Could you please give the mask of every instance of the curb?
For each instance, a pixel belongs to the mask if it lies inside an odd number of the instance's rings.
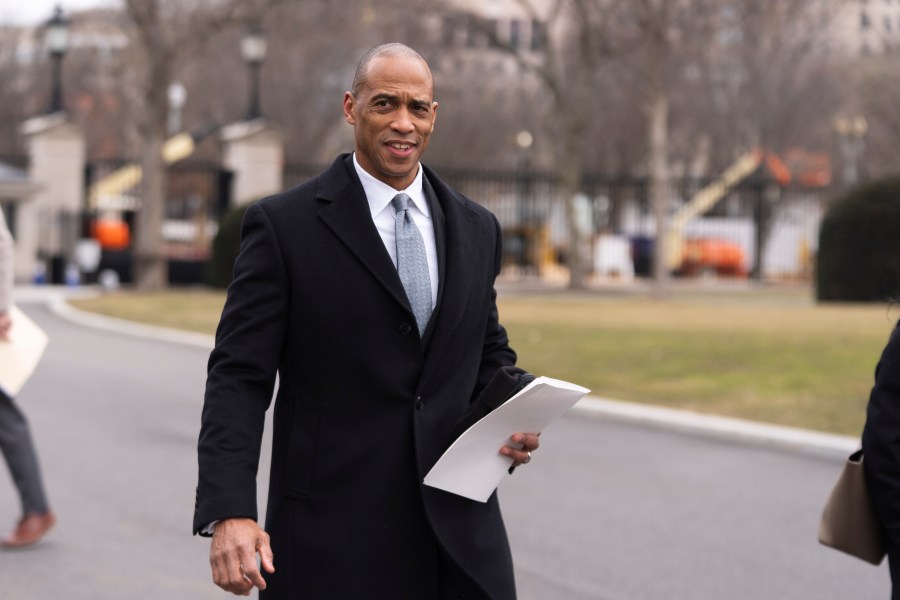
[[[831,459],[843,459],[861,446],[858,438],[726,417],[702,414],[691,411],[639,404],[591,396],[586,396],[572,408],[572,412],[586,417],[603,418],[689,434],[734,442],[740,442],[816,455]],[[65,293],[43,297],[42,302],[56,315],[77,324],[103,330],[211,350],[214,345],[214,336],[143,324],[82,311],[69,305]]]
[[[639,404],[588,396],[577,403],[572,410],[585,416],[607,418],[689,434],[736,442],[740,442],[821,456],[826,458],[843,460],[861,446],[858,438],[733,418],[696,413],[691,411]]]
[[[44,304],[56,315],[73,323],[106,331],[176,343],[211,350],[214,346],[214,336],[158,326],[149,325],[84,311],[74,308],[67,302],[65,297],[61,296],[47,299]]]

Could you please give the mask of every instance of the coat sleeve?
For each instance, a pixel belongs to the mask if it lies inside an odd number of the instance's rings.
[[[277,371],[284,344],[290,290],[284,262],[271,219],[258,202],[247,209],[242,226],[240,253],[235,262],[234,275],[216,334],[216,345],[210,356],[198,448],[199,475],[193,527],[195,534],[211,521],[232,517],[257,518],[256,480],[266,411],[271,401]]]
[[[886,532],[889,551],[900,552],[900,328],[895,328],[875,369],[875,382],[870,394],[862,442],[864,452],[867,478],[875,511]]]

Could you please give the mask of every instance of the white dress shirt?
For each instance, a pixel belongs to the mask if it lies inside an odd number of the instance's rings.
[[[354,165],[365,192],[374,224],[396,268],[397,264],[395,223],[395,212],[390,202],[400,192],[407,194],[411,200],[409,211],[423,239],[430,276],[432,299],[432,307],[436,305],[439,277],[436,245],[433,221],[426,201],[423,183],[423,169],[419,163],[417,175],[411,185],[406,190],[397,190],[375,178],[361,167],[354,152],[353,157]]]

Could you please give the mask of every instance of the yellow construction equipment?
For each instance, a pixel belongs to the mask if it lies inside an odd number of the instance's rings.
[[[676,269],[681,265],[684,247],[684,229],[689,221],[706,212],[725,196],[734,185],[754,172],[760,166],[765,154],[757,149],[744,154],[723,173],[721,177],[697,192],[690,200],[680,207],[672,217],[665,238],[666,260],[670,270]]]

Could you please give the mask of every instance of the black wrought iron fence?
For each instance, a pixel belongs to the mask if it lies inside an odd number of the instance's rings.
[[[578,227],[585,242],[581,251],[593,275],[600,278],[627,278],[651,275],[657,233],[646,178],[589,174],[583,182],[581,194],[567,208],[558,176],[538,171],[511,171],[438,168],[443,178],[457,190],[488,208],[496,215],[504,232],[505,258],[504,268],[507,274],[543,275],[566,267],[571,249],[572,227]],[[693,198],[716,180],[685,177],[674,180],[668,210],[671,220],[665,242],[671,246],[669,270],[681,277],[706,277],[755,278],[769,280],[809,280],[812,276],[820,224],[832,189],[782,186],[759,174],[744,179],[719,196],[710,207],[687,219],[677,218],[691,212]],[[295,185],[322,171],[322,166],[290,165],[285,170],[285,186]]]

